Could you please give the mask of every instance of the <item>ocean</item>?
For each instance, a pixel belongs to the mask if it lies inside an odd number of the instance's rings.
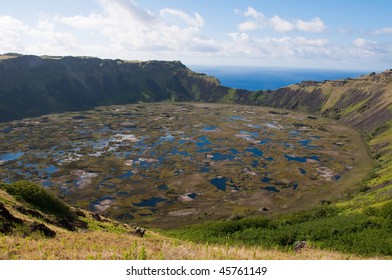
[[[192,70],[199,73],[204,73],[211,76],[214,76],[219,79],[222,85],[229,87],[240,89],[246,89],[251,91],[260,90],[273,90],[303,81],[309,81],[307,80],[317,81],[332,80],[350,78],[355,78],[370,72],[349,70],[312,69],[273,67],[269,68],[265,67],[253,67],[231,66],[197,66],[193,65],[188,67]]]

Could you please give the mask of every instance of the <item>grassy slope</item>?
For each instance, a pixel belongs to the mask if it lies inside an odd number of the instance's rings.
[[[325,250],[308,248],[300,252],[295,252],[291,250],[282,251],[274,248],[267,249],[257,246],[233,245],[212,245],[208,243],[196,243],[165,236],[149,230],[143,238],[133,235],[134,227],[109,220],[98,221],[92,218],[92,214],[84,211],[85,217],[79,218],[88,224],[88,228],[75,231],[70,231],[46,221],[50,218],[50,214],[40,211],[45,220],[21,213],[16,209],[18,206],[28,210],[39,211],[34,206],[16,199],[4,191],[0,189],[0,201],[13,216],[23,221],[23,225],[17,225],[10,234],[0,234],[0,259],[102,259],[106,260],[147,259],[153,259],[157,260],[164,259],[357,259],[361,257],[350,254],[336,253]],[[25,225],[34,222],[44,223],[48,228],[56,232],[56,236],[52,238],[45,237],[39,232],[30,232],[26,230]]]

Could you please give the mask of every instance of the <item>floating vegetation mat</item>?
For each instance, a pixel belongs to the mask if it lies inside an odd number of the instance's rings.
[[[208,220],[228,217],[235,213],[246,215],[261,213],[267,209],[269,213],[301,209],[344,191],[347,179],[355,177],[358,183],[365,174],[357,174],[358,166],[365,163],[359,161],[367,152],[358,134],[352,129],[327,119],[275,109],[247,106],[185,103],[181,104],[148,104],[102,107],[87,111],[58,114],[0,124],[0,174],[2,182],[10,182],[27,179],[38,182],[72,204],[128,222],[132,221],[164,227],[169,227]]]

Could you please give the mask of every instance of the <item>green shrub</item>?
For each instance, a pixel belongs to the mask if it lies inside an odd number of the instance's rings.
[[[323,206],[298,213],[284,215],[269,219],[262,217],[246,218],[234,221],[220,221],[190,226],[170,231],[169,233],[179,238],[193,241],[223,244],[260,246],[266,248],[272,248],[277,247],[285,250],[292,249],[295,241],[304,240],[312,243],[323,249],[336,250],[342,252],[373,256],[382,255],[392,256],[392,202],[389,202],[380,207],[366,209],[362,212],[348,213],[339,212],[338,208],[330,206]]]
[[[38,209],[46,213],[55,215],[63,217],[70,217],[73,215],[70,208],[62,201],[46,190],[42,187],[32,182],[28,181],[21,181],[10,184],[1,184],[0,188],[4,189],[9,194],[14,196],[17,200],[25,202]]]

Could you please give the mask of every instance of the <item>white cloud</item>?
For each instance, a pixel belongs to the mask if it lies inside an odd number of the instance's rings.
[[[0,29],[2,30],[17,31],[21,32],[25,32],[29,30],[29,27],[26,25],[21,21],[10,16],[0,16]]]
[[[372,32],[373,35],[392,35],[392,27],[387,27],[379,29],[378,29]]]
[[[21,34],[29,30],[30,29],[20,21],[12,17],[8,16],[0,16],[0,50],[3,49],[9,51],[13,51],[15,48],[18,49],[20,48],[22,37],[21,39]]]
[[[289,32],[293,30],[295,26],[288,21],[282,19],[278,16],[273,16],[270,20],[270,22],[272,26],[276,31],[281,32]]]
[[[134,1],[130,0],[98,0],[103,8],[104,12],[107,16],[111,18],[116,17],[120,19],[124,17],[128,17],[135,21],[143,23],[147,23],[155,20],[154,15],[149,11],[145,9],[139,7]]]
[[[144,9],[138,6],[135,2],[128,0],[99,0],[102,8],[102,12],[94,12],[88,15],[77,15],[69,17],[57,17],[56,21],[81,31],[97,34],[108,42],[108,52],[113,56],[133,56],[138,53],[145,52],[182,52],[180,53],[204,52],[208,50],[212,51],[216,49],[212,40],[205,40],[201,32],[205,22],[202,16],[199,13],[189,14],[181,10],[169,8],[165,8],[156,13]]]
[[[307,22],[302,20],[297,20],[296,25],[295,25],[298,30],[308,32],[321,32],[325,31],[326,28],[323,22],[320,18],[317,17]]]
[[[194,16],[189,15],[183,11],[178,10],[174,9],[165,8],[160,11],[160,16],[165,20],[170,23],[171,22],[179,24],[185,24],[189,26],[192,26],[196,28],[200,28],[203,27],[204,23],[204,19],[197,13],[194,14]]]
[[[330,48],[331,48],[329,41],[326,39],[309,39],[302,37],[291,37],[287,36],[281,37],[265,37],[251,36],[245,33],[242,32],[238,33],[230,33],[229,37],[231,40],[229,45],[227,45],[227,52],[231,55],[241,55],[251,57],[255,57],[268,59],[273,58],[283,59],[288,58],[308,58],[325,57],[331,54]]]
[[[265,19],[265,17],[263,13],[259,12],[252,7],[250,5],[247,10],[244,12],[244,16],[248,17],[252,17],[257,20],[261,21]]]
[[[105,20],[104,19],[101,15],[94,13],[93,13],[88,16],[76,15],[77,16],[63,17],[56,17],[55,20],[63,23],[78,29],[92,30],[97,28],[97,26],[101,26],[105,24]]]
[[[270,18],[267,17],[262,13],[256,10],[252,7],[248,7],[248,9],[241,14],[244,16],[251,19],[241,23],[238,26],[239,31],[249,31],[266,28],[267,26],[272,27],[275,31],[280,32],[290,32],[295,30],[307,32],[323,32],[326,28],[324,24],[320,18],[316,17],[309,21],[298,20],[295,22],[291,22],[280,17],[277,14]],[[235,9],[235,13],[239,14],[239,11]]]
[[[256,30],[260,28],[260,26],[257,22],[249,21],[245,21],[247,22],[240,23],[238,28],[239,28],[240,31],[249,31]]]
[[[364,47],[367,43],[366,39],[362,38],[358,38],[354,40],[353,43],[356,47]]]

